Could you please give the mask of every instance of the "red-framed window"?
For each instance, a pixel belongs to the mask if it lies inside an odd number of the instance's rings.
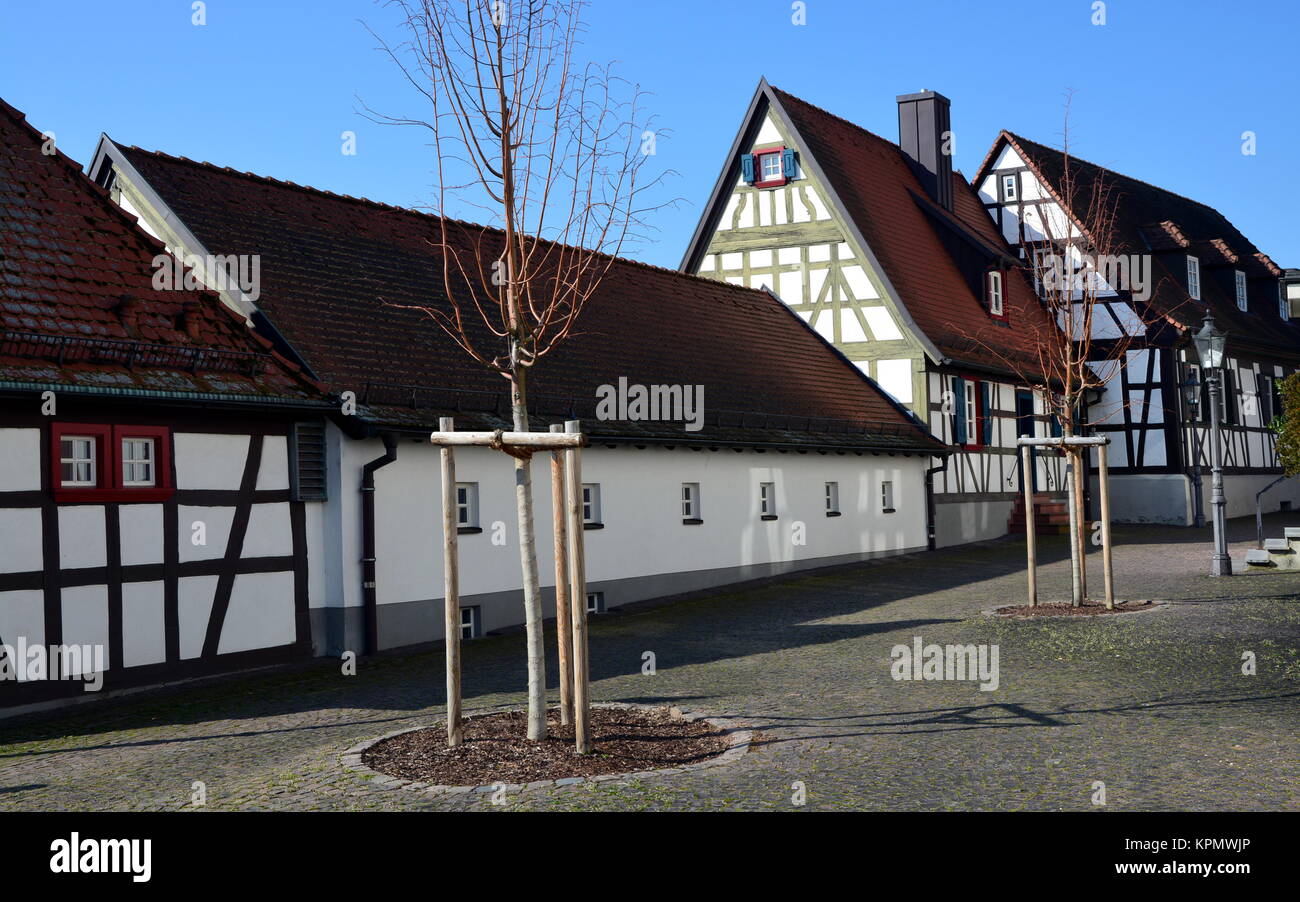
[[[793,177],[795,164],[793,152],[782,145],[757,149],[742,159],[742,173],[744,180],[756,188],[771,188],[783,186]]]
[[[51,425],[50,459],[50,483],[56,500],[66,502],[141,501],[162,501],[173,493],[171,475],[171,436],[168,427],[107,424],[56,423]]]

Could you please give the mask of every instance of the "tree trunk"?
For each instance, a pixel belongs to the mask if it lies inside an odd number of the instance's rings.
[[[1086,600],[1087,588],[1086,558],[1090,530],[1086,519],[1085,488],[1089,470],[1088,461],[1088,451],[1083,447],[1079,447],[1074,456],[1076,477],[1074,483],[1075,506],[1078,512],[1077,534],[1075,538],[1078,548],[1079,572],[1079,592],[1081,599]]]
[[[533,513],[531,458],[515,457],[516,503],[525,615],[528,681],[528,740],[539,741],[546,738],[546,687],[543,624]],[[511,380],[514,431],[525,432],[529,430],[525,367],[517,366]]]

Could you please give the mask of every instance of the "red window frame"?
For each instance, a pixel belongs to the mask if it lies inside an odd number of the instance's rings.
[[[751,186],[758,189],[779,187],[785,185],[788,181],[784,174],[784,165],[783,154],[786,149],[785,145],[753,150],[755,180]],[[781,174],[777,178],[764,181],[762,179],[762,158],[769,155],[776,155],[780,164],[778,168]]]
[[[105,502],[153,502],[167,500],[174,492],[171,475],[171,433],[169,428],[160,426],[74,423],[53,423],[51,427],[50,450],[50,485],[55,501],[78,503]],[[96,486],[63,486],[61,478],[61,441],[65,436],[93,436],[96,448]],[[148,438],[154,440],[154,486],[123,486],[121,444],[127,438]]]

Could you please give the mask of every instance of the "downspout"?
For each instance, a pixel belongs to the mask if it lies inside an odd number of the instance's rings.
[[[941,464],[927,469],[925,482],[927,523],[927,549],[932,551],[936,549],[936,522],[937,514],[935,494],[933,480],[936,474],[946,472],[949,460],[949,456],[945,454],[941,458]]]
[[[363,608],[365,639],[365,653],[369,655],[378,652],[377,594],[376,589],[375,494],[375,471],[397,460],[397,437],[391,433],[385,433],[381,435],[386,453],[363,465],[361,483],[363,526],[362,540],[363,548]]]

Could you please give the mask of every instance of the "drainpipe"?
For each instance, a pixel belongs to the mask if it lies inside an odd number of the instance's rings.
[[[397,437],[391,433],[385,433],[381,436],[386,452],[363,466],[361,483],[363,524],[362,542],[363,546],[363,606],[365,641],[365,653],[369,655],[378,652],[377,596],[376,589],[375,506],[374,502],[375,484],[374,475],[375,471],[397,460]]]
[[[927,527],[927,549],[933,551],[936,547],[936,518],[937,514],[933,479],[936,474],[946,472],[949,460],[949,455],[942,455],[941,464],[927,469],[925,485],[926,495]]]

